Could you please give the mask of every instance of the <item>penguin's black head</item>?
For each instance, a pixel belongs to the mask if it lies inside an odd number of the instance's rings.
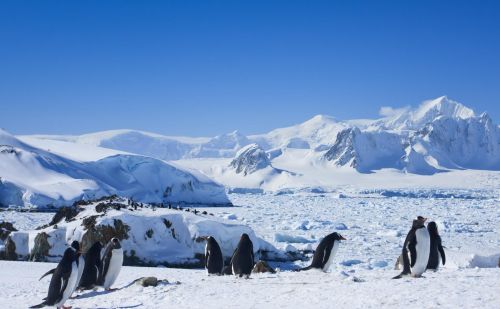
[[[111,242],[113,249],[120,249],[121,247],[121,245],[118,239],[119,238],[113,238],[111,241]]]
[[[429,232],[429,234],[434,235],[439,235],[438,230],[438,228],[436,222],[432,221],[428,224],[427,228]]]
[[[247,235],[249,234],[243,233],[241,236],[240,240],[250,240],[249,236]]]
[[[423,223],[428,219],[421,216],[417,216],[417,220]]]
[[[425,222],[428,219],[421,216],[418,216],[416,220],[413,220],[413,222],[412,227],[415,228],[419,228],[424,226]]]
[[[347,239],[343,237],[343,236],[336,232],[334,232],[335,233],[332,233],[334,241],[335,240],[339,240],[337,241],[345,240]]]
[[[70,247],[66,249],[63,255],[63,259],[62,260],[66,261],[71,263],[72,262],[77,259],[77,254],[74,248],[72,247]]]
[[[74,240],[71,244],[71,246],[75,251],[75,252],[79,253],[80,251],[80,246],[79,242],[75,240],[75,242]]]

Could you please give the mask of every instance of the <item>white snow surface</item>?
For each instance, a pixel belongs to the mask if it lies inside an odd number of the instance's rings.
[[[240,207],[226,208],[206,208],[219,217],[233,216],[237,222],[253,229],[255,234],[279,248],[314,249],[322,238],[335,230],[348,239],[341,243],[329,272],[314,271],[290,272],[291,264],[271,264],[282,269],[276,274],[252,274],[251,279],[238,279],[233,276],[208,276],[204,270],[139,267],[123,267],[115,284],[120,289],[114,292],[90,291],[80,293],[80,297],[68,300],[67,304],[77,308],[118,308],[122,307],[149,308],[167,307],[184,308],[288,308],[292,307],[315,308],[498,308],[500,301],[498,290],[500,282],[498,263],[500,256],[500,211],[498,198],[468,199],[364,196],[339,198],[336,194],[319,194],[302,193],[281,195],[265,194],[229,194],[232,203]],[[400,272],[393,269],[394,265],[412,221],[418,214],[437,222],[447,257],[447,263],[436,272],[425,272],[422,278],[390,279]],[[38,281],[39,276],[56,265],[48,263],[7,262],[1,261],[2,274],[0,278],[0,302],[3,308],[21,308],[40,303],[47,291],[48,278]],[[0,212],[0,217],[25,225],[30,222],[45,223],[48,219],[47,214]],[[142,276],[154,276],[167,280],[171,283],[145,288],[129,283]],[[308,265],[310,261],[297,262],[295,267]]]

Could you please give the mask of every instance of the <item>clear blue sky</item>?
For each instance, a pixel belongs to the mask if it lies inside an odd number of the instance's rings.
[[[238,129],[245,134],[264,132],[273,128],[299,123],[317,114],[328,114],[341,119],[377,117],[380,106],[416,105],[423,100],[446,95],[471,107],[478,112],[487,111],[498,124],[500,116],[500,1],[247,1],[18,1],[0,1],[0,126],[15,134],[43,133],[60,134],[77,134],[109,129],[132,128],[172,135],[210,136]]]

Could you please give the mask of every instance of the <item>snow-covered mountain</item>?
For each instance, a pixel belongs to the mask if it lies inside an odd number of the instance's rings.
[[[276,189],[292,186],[328,186],[352,171],[359,174],[368,174],[386,169],[417,175],[430,175],[445,171],[471,169],[500,171],[500,129],[487,114],[477,114],[471,109],[445,96],[421,103],[417,108],[385,108],[384,117],[379,119],[358,119],[341,121],[329,116],[319,115],[301,124],[273,130],[267,133],[247,136],[237,131],[211,138],[205,137],[195,138],[166,136],[139,131],[123,130],[100,132],[79,136],[19,136],[21,140],[40,145],[50,144],[54,151],[61,149],[60,145],[54,145],[56,141],[68,144],[98,146],[129,153],[139,154],[163,160],[176,160],[179,165],[201,170],[207,175],[230,187],[264,187]]]
[[[362,129],[355,127],[345,129],[338,134],[334,145],[325,154],[323,158],[339,166],[348,165],[360,171],[369,171],[384,168],[395,168],[418,174],[430,174],[447,169],[477,169],[500,170],[500,129],[492,121],[486,113],[476,116],[474,112],[461,104],[443,97],[422,103],[416,110],[407,109],[394,116],[379,120]]]
[[[198,173],[194,174],[184,169],[150,157],[126,154],[118,154],[107,156],[97,160],[82,160],[70,159],[71,155],[66,156],[57,154],[25,143],[4,131],[0,131],[0,206],[16,205],[33,206],[63,206],[84,198],[95,198],[106,195],[115,194],[132,198],[137,201],[148,202],[164,202],[210,204],[229,204],[224,188],[207,177]],[[100,151],[94,147],[90,147],[87,151]]]

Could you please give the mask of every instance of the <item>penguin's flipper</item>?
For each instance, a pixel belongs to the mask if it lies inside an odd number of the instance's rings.
[[[444,264],[445,266],[446,260],[445,252],[442,245],[442,243],[441,238],[438,235],[438,249],[441,256],[443,266]]]
[[[54,269],[56,268],[52,269],[47,272],[39,278],[39,281],[46,276],[50,274],[53,274],[54,273],[56,269]]]
[[[334,244],[334,242],[330,242],[325,248],[323,256],[322,267],[327,263],[330,257],[331,252]]]
[[[414,266],[416,262],[417,257],[416,244],[416,238],[413,238],[413,240],[409,242],[408,248],[410,253],[410,259],[411,267],[415,267]]]

